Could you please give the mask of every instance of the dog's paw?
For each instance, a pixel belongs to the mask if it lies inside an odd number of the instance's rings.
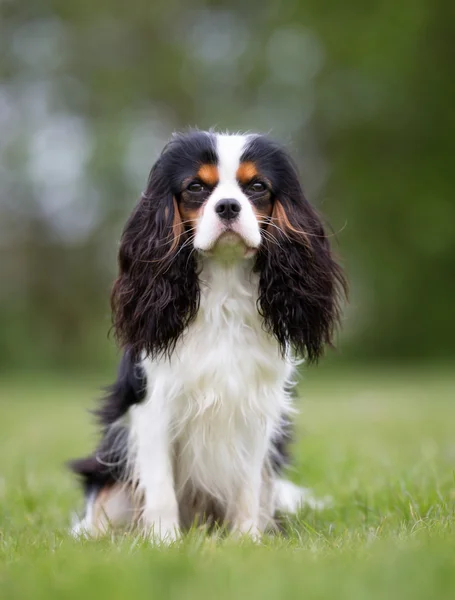
[[[144,536],[153,544],[162,545],[160,544],[168,545],[180,539],[181,535],[178,520],[175,515],[158,515],[153,511],[145,511],[142,517],[142,523]]]
[[[262,533],[258,527],[250,520],[243,520],[245,521],[240,521],[234,524],[231,532],[232,536],[238,539],[241,538],[245,538],[255,542],[260,542],[262,537]]]
[[[145,534],[148,540],[154,545],[169,545],[177,541],[181,538],[181,533],[178,525],[170,524],[157,523],[146,529]]]
[[[69,531],[70,535],[77,540],[90,539],[96,538],[100,536],[102,532],[94,527],[93,523],[87,518],[79,519],[75,516],[73,519],[72,525]]]

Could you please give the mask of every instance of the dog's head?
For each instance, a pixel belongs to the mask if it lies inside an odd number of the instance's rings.
[[[225,135],[197,131],[175,135],[167,145],[151,171],[147,187],[124,229],[119,254],[120,273],[113,288],[112,299],[115,329],[120,341],[137,352],[144,351],[151,355],[170,354],[180,336],[196,314],[199,306],[199,287],[198,270],[203,260],[225,261],[250,261],[252,270],[259,274],[258,307],[266,327],[277,339],[283,352],[292,347],[295,352],[316,361],[326,343],[331,343],[334,328],[339,318],[339,301],[345,286],[343,274],[331,255],[329,242],[320,218],[303,195],[296,168],[283,148],[262,135]]]

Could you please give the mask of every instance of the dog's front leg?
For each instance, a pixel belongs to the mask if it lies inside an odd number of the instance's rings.
[[[255,540],[259,540],[262,534],[261,527],[261,502],[262,480],[262,465],[258,464],[250,474],[250,475],[240,486],[236,504],[231,519],[233,535],[247,535]]]
[[[233,531],[234,535],[248,535],[254,540],[260,540],[261,532],[259,528],[259,518],[260,504],[259,499],[260,493],[252,486],[245,486],[240,492],[239,496],[237,513],[233,522]]]
[[[132,423],[135,480],[143,499],[143,508],[140,522],[143,529],[143,533],[155,542],[171,542],[179,536],[178,508],[175,490],[172,457],[172,441],[170,435],[170,422],[169,407],[151,398],[145,404],[135,407]]]

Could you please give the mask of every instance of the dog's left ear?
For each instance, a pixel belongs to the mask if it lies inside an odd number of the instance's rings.
[[[342,269],[333,258],[328,238],[320,218],[303,194],[296,168],[285,154],[282,158],[283,169],[279,195],[275,198],[271,221],[257,257],[256,268],[260,276],[258,305],[267,329],[276,337],[284,354],[291,348],[299,355],[304,356],[311,362],[315,362],[323,354],[325,344],[332,344],[333,335],[340,318],[340,304],[347,292],[347,285]]]

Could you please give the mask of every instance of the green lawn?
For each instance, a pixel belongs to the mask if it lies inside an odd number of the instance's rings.
[[[154,548],[133,535],[95,541],[76,542],[66,534],[71,511],[82,504],[79,491],[61,463],[90,449],[96,437],[84,407],[90,407],[101,381],[29,376],[0,383],[0,599],[107,598],[177,598],[181,599],[268,598],[430,599],[455,598],[454,479],[455,455],[455,369],[374,370],[334,372],[320,367],[309,371],[300,387],[300,412],[292,480],[313,488],[318,496],[332,495],[334,506],[320,513],[305,511],[288,524],[289,536],[268,537],[259,546],[245,541],[207,539],[197,531],[175,546],[164,549]]]

